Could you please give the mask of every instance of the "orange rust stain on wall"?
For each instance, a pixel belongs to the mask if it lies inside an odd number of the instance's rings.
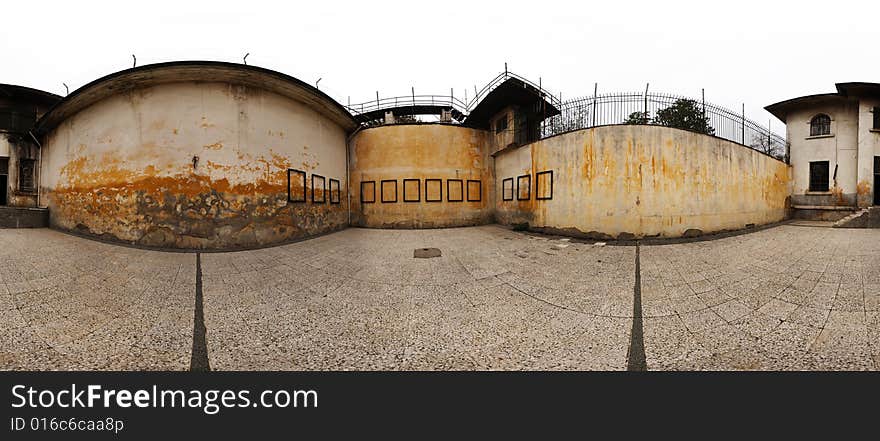
[[[206,149],[215,150],[221,150],[223,147],[223,143],[218,141],[214,143],[202,146]]]
[[[351,185],[355,195],[352,205],[353,223],[360,226],[410,228],[460,226],[488,223],[491,219],[491,185],[488,152],[488,140],[486,132],[456,126],[423,124],[419,125],[397,125],[377,127],[359,132],[352,141],[351,154]],[[425,195],[425,179],[442,179],[443,202],[427,202]],[[398,203],[382,203],[379,183],[383,180],[396,180],[398,190]],[[403,197],[403,179],[419,179],[420,194],[418,202],[404,202]],[[360,204],[360,182],[376,181],[376,203]],[[449,202],[449,179],[462,179],[463,202]],[[480,201],[467,201],[468,180],[480,181]],[[473,191],[477,184],[472,184]]]
[[[783,219],[790,185],[788,165],[735,144],[715,138],[669,128],[613,126],[574,132],[503,152],[495,158],[499,185],[502,179],[526,172],[531,168],[555,170],[553,201],[498,201],[495,217],[502,223],[529,222],[532,227],[571,231],[598,237],[680,236],[686,229],[698,229],[707,232],[742,228],[748,224],[765,224]],[[600,158],[597,162],[591,161],[590,156]]]

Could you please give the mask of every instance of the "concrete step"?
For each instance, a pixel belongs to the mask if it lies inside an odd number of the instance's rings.
[[[837,221],[832,226],[836,228],[880,228],[880,207],[869,207],[860,210]]]

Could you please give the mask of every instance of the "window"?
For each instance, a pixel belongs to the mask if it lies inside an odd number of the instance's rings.
[[[35,160],[31,159],[19,159],[19,191],[24,192],[35,192]]]
[[[508,126],[508,114],[505,113],[502,117],[497,120],[495,124],[495,133],[497,134],[507,130]]]
[[[831,118],[827,115],[823,114],[819,114],[812,118],[810,125],[810,136],[816,136],[831,135]]]
[[[880,130],[880,107],[874,107],[873,110],[873,129],[876,130]]]
[[[818,192],[827,192],[829,189],[829,161],[819,161],[815,162],[810,162],[810,172],[809,191]]]

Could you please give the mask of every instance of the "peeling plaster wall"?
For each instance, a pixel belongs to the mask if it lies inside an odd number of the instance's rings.
[[[491,158],[487,153],[489,132],[459,126],[438,124],[415,124],[382,126],[357,132],[350,144],[350,161],[352,197],[352,225],[379,228],[434,228],[485,224],[491,222],[494,197]],[[382,203],[381,180],[396,180],[398,192],[397,203]],[[404,179],[419,179],[419,202],[404,202]],[[464,192],[461,202],[449,201],[448,183],[450,179],[461,179]],[[375,203],[361,203],[361,182],[375,181]],[[426,188],[426,179],[442,179],[442,202],[427,202],[426,195],[436,200],[438,195]],[[468,180],[481,181],[479,195],[472,193],[471,199],[479,198],[480,202],[468,201],[467,192]],[[411,191],[409,199],[416,198]],[[478,186],[472,183],[472,190]]]
[[[89,106],[63,122],[45,137],[42,166],[41,203],[49,207],[52,227],[148,246],[194,249],[230,249],[268,245],[339,229],[347,226],[345,130],[338,125],[300,102],[260,89],[227,83],[205,82],[179,82],[122,91]],[[340,181],[341,204],[312,203],[311,192],[306,203],[288,203],[287,168],[303,169],[308,175],[317,174]]]
[[[528,222],[531,227],[590,237],[627,239],[653,236],[672,237],[745,228],[749,224],[759,225],[784,220],[790,190],[788,165],[745,147],[719,138],[663,127],[626,125],[601,127],[572,132],[501,152],[495,158],[495,187],[499,196],[495,216],[499,223],[510,224]],[[531,176],[530,199],[505,201],[502,188],[503,180],[526,174]],[[536,172],[553,170],[553,199],[536,201]]]

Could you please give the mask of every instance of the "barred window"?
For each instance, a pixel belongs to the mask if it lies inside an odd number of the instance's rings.
[[[878,130],[880,130],[880,107],[874,107],[873,110],[873,129]]]
[[[35,192],[35,160],[31,159],[19,159],[19,191],[26,192]]]
[[[809,191],[824,192],[829,190],[829,161],[819,161],[815,162],[810,162]]]
[[[508,126],[508,114],[505,113],[502,117],[497,120],[495,126],[495,130],[496,134],[504,131],[507,130]]]
[[[828,115],[820,114],[813,117],[810,123],[810,136],[814,136],[831,135],[831,119]]]

